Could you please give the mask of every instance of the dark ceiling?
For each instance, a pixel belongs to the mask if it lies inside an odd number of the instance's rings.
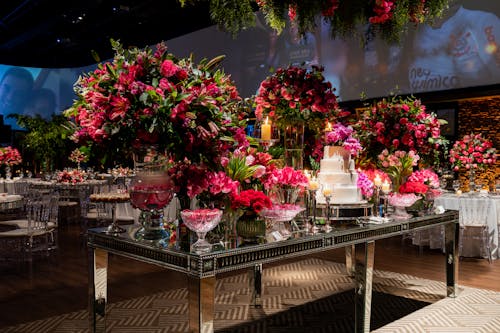
[[[93,51],[103,60],[110,58],[113,54],[110,43],[110,38],[120,40],[125,47],[132,46],[142,47],[173,38],[212,25],[210,20],[207,1],[197,2],[196,6],[187,5],[182,9],[177,0],[67,0],[63,1],[35,0],[3,0],[0,9],[0,64],[35,67],[54,68],[79,67],[96,63],[92,55]]]

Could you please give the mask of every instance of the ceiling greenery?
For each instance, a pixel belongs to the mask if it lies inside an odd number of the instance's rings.
[[[360,24],[368,28],[359,36],[365,38],[367,33],[379,36],[388,41],[398,41],[410,22],[416,24],[429,21],[440,16],[447,7],[450,0],[308,0],[178,0],[182,6],[189,5],[196,5],[196,2],[209,2],[211,19],[221,28],[231,33],[235,36],[242,30],[254,26],[256,22],[255,11],[260,10],[264,15],[267,24],[279,33],[283,30],[288,22],[296,24],[301,35],[314,30],[321,19],[330,24],[332,37],[344,37],[358,34]]]

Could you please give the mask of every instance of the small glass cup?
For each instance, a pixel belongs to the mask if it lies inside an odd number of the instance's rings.
[[[455,192],[455,193],[460,189],[461,185],[460,181],[458,180],[453,180],[452,186]]]

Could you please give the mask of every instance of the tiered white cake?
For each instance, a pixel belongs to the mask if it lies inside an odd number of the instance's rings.
[[[327,185],[332,191],[332,195],[330,203],[339,204],[343,204],[358,203],[362,202],[360,192],[357,186],[358,175],[354,166],[354,160],[351,159],[349,152],[342,147],[330,146],[325,146],[323,159],[320,162],[320,169],[318,177],[318,180],[321,185]],[[323,191],[319,190],[317,193],[317,203],[325,203],[325,199],[323,195]]]

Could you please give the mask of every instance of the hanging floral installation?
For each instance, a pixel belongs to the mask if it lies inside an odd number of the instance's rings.
[[[440,16],[448,6],[449,0],[352,0],[348,1],[332,0],[255,0],[210,0],[210,13],[212,20],[225,30],[231,32],[234,36],[240,31],[255,25],[255,18],[254,11],[261,10],[264,14],[267,24],[278,32],[282,31],[286,25],[288,19],[296,24],[301,35],[314,30],[320,18],[330,24],[333,37],[342,37],[349,36],[356,32],[360,25],[368,25],[368,31],[379,35],[386,40],[393,41],[399,40],[401,33],[405,30],[408,23],[416,24],[426,22]],[[179,0],[182,6],[197,1]]]

